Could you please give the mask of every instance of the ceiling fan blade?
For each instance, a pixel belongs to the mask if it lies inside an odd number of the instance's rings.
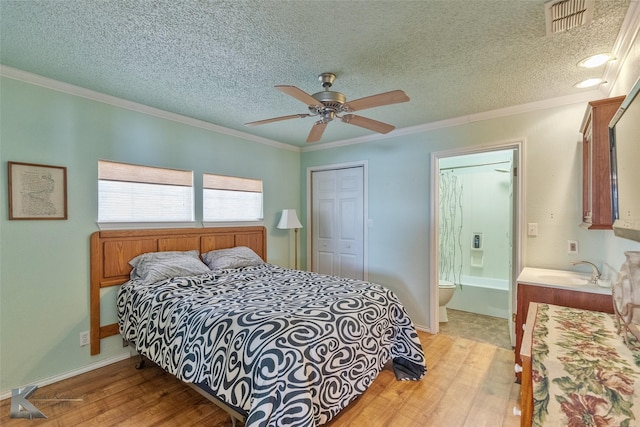
[[[303,118],[311,116],[310,114],[293,114],[295,115],[290,115],[278,117],[257,121],[246,123],[243,125],[248,126],[256,126],[274,122],[291,119],[298,118]]]
[[[356,115],[348,114],[341,117],[341,119],[343,122],[361,127],[380,133],[385,134],[395,129],[395,126],[371,119]]]
[[[286,94],[295,98],[309,106],[321,106],[322,104],[317,100],[310,95],[298,88],[294,86],[286,85],[278,85],[274,87]]]
[[[370,108],[404,102],[408,102],[410,99],[403,90],[395,90],[388,92],[382,93],[354,100],[347,103],[351,111],[358,111]]]
[[[315,123],[314,124],[310,132],[306,141],[308,143],[316,142],[320,140],[322,136],[327,125],[328,124],[322,121],[319,121]]]

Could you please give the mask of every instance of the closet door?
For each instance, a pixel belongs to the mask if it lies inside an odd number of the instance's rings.
[[[340,169],[317,171],[312,172],[312,264],[311,268],[313,272],[357,279],[364,279],[364,168],[360,166]]]

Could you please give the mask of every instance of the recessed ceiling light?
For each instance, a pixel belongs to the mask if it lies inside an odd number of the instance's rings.
[[[592,55],[578,62],[577,66],[583,68],[595,68],[600,66],[612,60],[616,59],[612,54],[608,53],[602,53],[600,54]]]
[[[604,79],[600,78],[591,78],[574,84],[574,87],[581,89],[582,88],[587,88],[595,86],[602,84],[607,82]]]

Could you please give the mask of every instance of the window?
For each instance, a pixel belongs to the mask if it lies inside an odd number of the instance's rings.
[[[98,182],[99,186],[98,211],[98,222],[189,222],[194,220],[193,181],[193,172],[104,161],[98,161]]]
[[[263,217],[263,186],[261,180],[209,174],[203,174],[203,221],[220,222],[249,221],[261,221]]]

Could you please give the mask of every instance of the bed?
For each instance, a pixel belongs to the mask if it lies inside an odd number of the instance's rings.
[[[92,284],[92,354],[98,350],[101,338],[119,333],[143,355],[214,401],[220,401],[232,417],[242,419],[249,427],[279,425],[315,426],[324,424],[366,390],[389,360],[399,380],[419,380],[426,372],[425,359],[416,331],[404,308],[393,293],[380,285],[279,267],[266,263],[265,227],[238,227],[176,230],[102,231],[91,236]],[[117,297],[118,324],[100,326],[99,299],[101,287],[121,285]],[[194,263],[193,274],[158,274],[158,260],[166,256],[193,257],[194,252],[207,271]]]

